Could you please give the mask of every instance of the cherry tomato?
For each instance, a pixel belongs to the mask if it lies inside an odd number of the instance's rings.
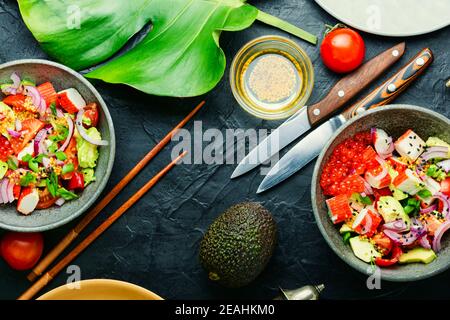
[[[74,172],[68,184],[68,186],[69,190],[82,191],[84,188],[84,177],[82,173],[78,172]]]
[[[9,232],[3,236],[0,246],[1,255],[11,268],[18,270],[29,270],[36,264],[42,255],[44,242],[41,233],[25,233]]]
[[[39,195],[39,201],[36,207],[36,209],[38,209],[40,210],[49,208],[53,206],[57,200],[57,198],[52,196],[46,187],[45,189],[41,190],[41,189],[38,191]]]
[[[79,165],[78,160],[76,144],[76,138],[72,137],[65,151],[66,156],[67,158],[65,162],[67,164],[71,163],[74,167],[74,170],[77,170]],[[72,177],[74,172],[70,172],[66,174],[61,176],[63,180],[70,180]]]
[[[355,31],[349,28],[333,28],[325,37],[321,46],[321,56],[324,63],[331,70],[338,73],[347,73],[353,71],[361,65],[365,56],[365,46],[364,41],[360,35]]]
[[[90,103],[83,109],[85,110],[84,117],[85,118],[89,119],[90,123],[89,124],[83,123],[83,125],[85,128],[96,127],[98,123],[98,119],[99,115],[97,105],[96,103]]]
[[[401,248],[397,246],[392,249],[392,250],[390,259],[385,259],[378,257],[375,260],[375,264],[380,267],[386,267],[391,266],[397,263],[399,259],[399,258],[403,253]]]
[[[18,138],[11,138],[11,146],[15,153],[16,154],[23,150],[26,146],[36,135],[44,126],[44,123],[37,119],[27,119],[22,122],[22,131],[21,129],[22,136]]]
[[[24,110],[24,105],[26,100],[26,96],[21,94],[16,94],[18,95],[10,95],[6,97],[3,101],[4,103],[13,108],[15,112],[19,112]]]
[[[450,197],[450,177],[447,178],[441,182],[441,189],[440,191],[444,194]]]

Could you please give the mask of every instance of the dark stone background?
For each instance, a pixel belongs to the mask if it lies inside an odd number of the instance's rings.
[[[81,267],[83,279],[108,278],[128,281],[142,286],[170,299],[250,298],[269,299],[276,295],[278,286],[293,288],[309,284],[325,283],[327,287],[322,296],[327,299],[383,298],[449,298],[450,271],[428,280],[411,283],[382,283],[382,290],[369,291],[366,287],[366,277],[351,269],[334,254],[323,239],[314,221],[310,200],[310,182],[314,164],[310,164],[306,168],[278,187],[260,196],[254,194],[262,178],[257,170],[232,182],[229,178],[235,165],[201,165],[179,166],[174,170],[74,262]],[[199,241],[208,225],[227,207],[244,200],[260,201],[271,210],[279,226],[279,244],[275,254],[264,273],[250,286],[237,290],[226,290],[209,282],[197,259]],[[117,156],[108,189],[118,182],[130,168],[176,124],[180,121],[201,98],[177,99],[153,97],[125,87],[96,83],[97,88],[107,102],[115,123],[117,139]],[[371,57],[403,40],[407,41],[407,51],[397,68],[424,47],[431,47],[436,57],[434,64],[397,102],[415,104],[430,108],[449,116],[450,89],[445,90],[444,81],[450,74],[450,33],[448,28],[428,35],[404,39],[396,39],[363,34],[367,44],[367,57]],[[205,97],[207,105],[195,119],[203,121],[204,128],[276,128],[281,122],[261,121],[245,113],[233,99],[226,75],[222,82]],[[15,0],[0,0],[0,63],[23,58],[47,58],[21,20]],[[333,24],[337,22],[311,0],[256,1],[252,2],[261,9],[294,23],[318,35],[323,35],[324,23]],[[170,145],[115,199],[87,231],[92,230],[170,160]],[[253,27],[241,32],[223,34],[221,43],[229,60],[246,41],[268,34],[286,34],[257,22]],[[0,260],[0,299],[14,299],[29,286],[24,273],[14,272]],[[310,101],[317,101],[339,77],[324,68],[317,48],[299,40],[311,57],[315,67],[316,78],[315,89]],[[57,230],[45,233],[46,249],[51,248],[74,224],[70,224]],[[62,272],[47,289],[65,284],[67,275]],[[192,129],[192,121],[186,128]]]

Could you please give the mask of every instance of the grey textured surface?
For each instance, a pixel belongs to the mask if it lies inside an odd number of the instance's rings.
[[[320,176],[323,168],[328,161],[334,149],[345,140],[360,132],[366,132],[375,127],[383,129],[394,137],[399,137],[410,128],[425,140],[429,137],[438,137],[445,141],[450,141],[450,119],[424,108],[410,105],[390,105],[385,107],[372,110],[358,118],[347,123],[335,133],[318,158],[313,177],[311,190],[314,214],[320,230],[324,237],[336,254],[350,265],[364,274],[370,269],[370,265],[358,259],[353,253],[350,246],[344,244],[338,228],[329,220],[328,211],[325,201],[327,198],[323,193],[320,187]],[[381,269],[381,278],[391,281],[406,282],[424,279],[445,271],[450,267],[450,237],[445,235],[442,239],[442,249],[435,260],[429,264],[415,263],[417,264],[398,265],[391,268]],[[411,121],[402,121],[409,117]]]
[[[327,245],[315,223],[310,200],[310,185],[314,162],[278,187],[260,196],[254,194],[262,178],[258,170],[231,182],[229,177],[234,169],[234,165],[194,165],[177,167],[158,185],[74,262],[81,267],[83,278],[110,278],[129,281],[154,291],[167,299],[261,298],[268,299],[277,295],[278,286],[293,288],[312,283],[325,283],[327,287],[322,296],[327,299],[380,298],[450,298],[448,287],[450,273],[445,273],[428,280],[403,284],[382,283],[382,290],[369,291],[366,287],[366,278],[340,260]],[[251,286],[238,290],[227,290],[210,283],[197,259],[199,241],[207,227],[223,210],[236,203],[245,200],[262,202],[274,215],[279,227],[279,243],[274,256],[264,273]],[[126,87],[97,83],[95,85],[109,106],[115,125],[117,140],[117,156],[108,188],[112,186],[201,99],[170,99],[147,96]],[[432,34],[407,39],[407,53],[396,68],[424,47],[429,46],[434,50],[436,60],[428,71],[395,102],[421,105],[450,117],[450,91],[445,89],[444,82],[450,75],[450,32],[448,28]],[[207,105],[196,118],[203,121],[204,128],[275,128],[280,122],[263,121],[250,116],[239,107],[232,96],[226,76],[213,92],[206,95]],[[20,19],[15,0],[0,0],[0,63],[20,58],[42,58],[46,57]],[[310,0],[251,1],[263,10],[292,22],[318,35],[324,32],[324,23],[332,24],[337,22]],[[169,161],[171,149],[167,148],[153,161],[121,195],[116,198],[88,231],[98,224]],[[322,66],[318,48],[299,41],[300,45],[309,53],[315,67],[316,79],[311,102],[318,101],[339,77]],[[244,32],[223,34],[221,42],[229,61],[242,45],[253,38],[267,34],[285,34],[258,23]],[[12,271],[1,261],[0,298],[15,299],[28,285],[25,274]],[[367,44],[367,57],[371,57],[403,40],[379,37],[363,34]],[[57,242],[70,226],[44,234],[47,249]],[[62,272],[47,289],[66,283],[67,275]],[[186,128],[194,128],[191,122]]]

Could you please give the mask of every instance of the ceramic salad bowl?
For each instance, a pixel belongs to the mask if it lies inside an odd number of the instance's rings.
[[[323,150],[319,157],[315,167],[312,184],[312,202],[315,218],[321,233],[333,251],[343,260],[352,267],[362,273],[367,274],[371,270],[369,264],[357,258],[348,244],[344,244],[342,237],[339,232],[339,227],[333,224],[329,216],[325,200],[327,199],[322,190],[319,182],[322,171],[336,146],[357,133],[367,131],[374,127],[383,129],[396,139],[409,129],[424,137],[436,136],[445,141],[450,143],[450,120],[444,116],[424,108],[407,105],[391,105],[372,110],[354,119],[338,130]],[[403,282],[414,281],[430,277],[444,271],[450,267],[450,237],[447,232],[442,239],[442,250],[437,253],[437,259],[428,264],[414,263],[398,265],[381,269],[381,276],[383,280]]]
[[[0,83],[6,83],[10,81],[11,74],[15,72],[25,78],[39,84],[49,81],[55,86],[56,92],[68,88],[76,88],[87,101],[95,102],[99,108],[99,123],[98,128],[103,138],[110,143],[106,146],[99,147],[99,158],[95,171],[96,181],[87,186],[78,199],[67,202],[60,207],[56,206],[43,210],[38,210],[27,216],[18,213],[15,205],[0,205],[0,228],[22,232],[32,232],[43,231],[56,228],[76,218],[86,211],[97,199],[105,187],[110,175],[113,165],[115,153],[115,139],[113,123],[107,107],[97,90],[82,76],[76,72],[60,64],[49,61],[31,59],[33,60],[18,60],[0,65]]]

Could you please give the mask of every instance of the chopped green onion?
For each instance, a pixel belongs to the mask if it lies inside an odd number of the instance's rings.
[[[56,153],[58,149],[58,146],[56,142],[54,142],[48,147],[48,151],[51,153]]]
[[[415,211],[417,209],[413,206],[408,205],[404,207],[404,209],[405,213],[409,215]]]
[[[372,205],[373,202],[372,201],[370,197],[368,196],[362,197],[361,195],[361,202],[366,205]]]
[[[38,155],[38,156],[34,158],[36,162],[41,163],[42,165],[42,161],[44,157],[48,157],[44,154],[42,154]]]
[[[56,158],[61,161],[63,161],[67,159],[67,157],[65,153],[61,151],[57,151],[55,154]]]
[[[31,159],[28,163],[29,168],[33,171],[37,173],[39,172],[39,169],[38,162],[34,160],[36,159]]]
[[[32,158],[33,157],[29,154],[26,154],[26,155],[22,157],[22,161],[25,162],[29,162]]]
[[[74,165],[71,163],[67,163],[69,164],[65,164],[62,169],[62,174],[64,175],[66,174],[74,171]]]
[[[433,165],[430,166],[427,170],[426,175],[432,177],[433,177],[436,172],[438,169],[438,167],[437,166],[433,164]]]
[[[56,105],[55,103],[51,103],[50,106],[51,111],[53,115],[53,116],[57,116]]]
[[[29,183],[34,183],[36,180],[35,176],[29,172],[28,172],[22,177],[21,178],[19,182],[20,186],[25,187],[27,187],[31,184]]]
[[[16,162],[17,159],[12,157],[9,157],[7,161],[8,166],[11,170],[15,170],[19,167],[18,166]]]
[[[61,197],[65,200],[68,201],[73,200],[78,198],[78,196],[74,193],[69,191],[62,187],[57,190],[57,195]]]
[[[343,239],[344,244],[348,244],[350,239],[352,235],[352,233],[350,232],[345,232],[342,237]]]
[[[55,197],[57,196],[58,186],[58,178],[56,174],[52,171],[48,179],[46,179],[46,184],[49,191],[52,196]]]
[[[432,195],[432,193],[428,190],[426,189],[424,189],[418,192],[418,196],[422,198],[426,198],[424,199],[431,197]]]

